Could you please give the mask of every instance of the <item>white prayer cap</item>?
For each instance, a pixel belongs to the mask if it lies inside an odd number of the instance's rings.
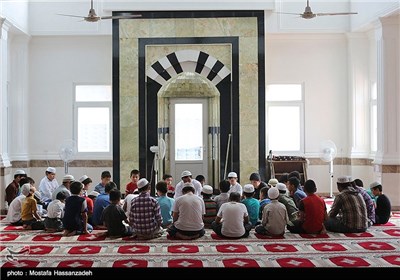
[[[55,175],[56,171],[56,168],[52,167],[49,167],[45,170],[50,173],[54,173]]]

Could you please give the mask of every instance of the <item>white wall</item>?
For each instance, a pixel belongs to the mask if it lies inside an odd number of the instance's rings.
[[[356,16],[351,18],[351,28],[353,31],[360,30],[372,27],[373,24],[376,24],[376,20],[380,17],[386,16],[397,11],[397,14],[400,10],[400,0],[383,0],[379,1],[375,0],[352,0],[350,5],[352,11],[357,11],[360,13]]]
[[[73,83],[111,83],[112,68],[111,63],[111,36],[71,37],[44,37],[33,37],[30,43],[30,57],[29,132],[30,137],[29,148],[31,159],[59,159],[57,152],[62,140],[72,138],[73,102]],[[286,35],[267,35],[266,44],[266,77],[267,83],[305,83],[305,117],[306,125],[305,146],[306,157],[318,157],[319,142],[325,139],[332,139],[338,147],[338,156],[349,157],[347,138],[338,132],[348,130],[347,96],[348,92],[347,79],[347,41],[344,35],[330,34],[288,34]],[[328,166],[314,166],[310,165],[308,173],[310,178],[316,179],[320,192],[329,192]],[[70,169],[73,175],[78,177],[91,171],[91,177],[101,173],[101,169],[89,170]],[[41,177],[43,169],[31,168],[31,173],[37,181]],[[335,176],[342,172],[347,174],[347,170],[340,170],[343,166],[335,166]]]
[[[92,4],[98,16],[109,16],[114,11],[176,11],[213,10],[266,10],[266,27],[269,32],[312,32],[345,32],[350,31],[352,18],[360,16],[329,16],[317,17],[311,20],[307,20],[295,15],[278,14],[281,12],[286,12],[299,14],[304,12],[306,0],[253,0],[249,1],[205,0],[196,1],[178,0],[172,1],[161,0],[157,1],[125,0],[97,0]],[[105,20],[95,23],[90,23],[83,21],[78,18],[61,16],[57,14],[65,14],[83,16],[87,16],[90,6],[89,0],[79,0],[69,1],[65,0],[51,1],[40,0],[29,3],[29,31],[31,35],[75,35],[79,34],[98,35],[111,34],[111,20]],[[314,0],[309,4],[314,13],[329,13],[354,11],[347,0]],[[357,10],[364,14],[365,7],[356,6]]]
[[[338,132],[348,130],[347,101],[348,90],[347,85],[347,43],[344,35],[329,35],[325,34],[313,35],[299,35],[290,34],[286,35],[267,35],[266,52],[266,83],[304,83],[305,89],[305,120],[306,126],[305,145],[305,152],[307,156],[318,157],[319,143],[325,139],[330,139],[336,143],[339,151],[347,152],[348,144],[345,137]]]
[[[349,157],[349,147],[347,131],[349,127],[348,117],[347,40],[344,35],[330,34],[301,34],[273,35],[267,34],[266,41],[266,83],[304,83],[305,91],[305,157],[310,158],[318,158],[320,142],[327,139],[334,141],[338,149],[338,157]],[[308,178],[316,180],[319,192],[329,193],[330,188],[329,171],[328,165],[324,166],[308,165]],[[341,165],[334,165],[334,182],[336,182],[336,177],[342,175],[352,175]],[[291,137],[289,132],[281,137]],[[334,189],[336,192],[336,183]]]
[[[29,65],[30,70],[29,89],[29,132],[30,138],[29,145],[30,159],[59,159],[57,152],[63,140],[73,138],[73,115],[74,83],[95,84],[112,84],[112,43],[111,36],[53,37],[33,37],[30,42]]]
[[[24,33],[28,33],[29,29],[28,21],[29,17],[28,15],[29,11],[29,5],[28,1],[0,1],[0,16],[4,18],[12,24],[14,31],[18,30]]]
[[[311,20],[305,20],[294,15],[283,15],[275,12],[303,13],[306,4],[306,0],[263,0],[241,1],[218,1],[207,0],[197,1],[177,0],[173,2],[161,0],[157,1],[129,0],[99,0],[94,2],[94,8],[99,16],[109,16],[114,11],[201,10],[265,10],[267,14],[267,28],[269,32],[345,32],[350,30],[355,31],[362,29],[378,18],[400,9],[400,2],[396,0],[316,0],[310,1],[310,7],[314,13],[335,12],[358,12],[358,15],[346,16],[328,16],[318,17]],[[111,34],[111,20],[107,20],[96,23],[90,23],[82,21],[78,18],[61,16],[56,14],[67,14],[83,16],[87,16],[90,6],[90,0],[33,0],[31,1],[0,1],[0,15],[6,18],[18,29],[31,35],[69,35],[86,34],[107,35]]]
[[[30,3],[29,22],[29,31],[27,23],[26,8],[13,5],[5,8],[5,2],[0,2],[0,14],[13,21],[16,28],[33,35],[28,44],[28,64],[18,63],[28,68],[28,77],[27,100],[23,100],[29,104],[25,111],[29,138],[27,142],[29,159],[58,159],[58,147],[65,138],[72,138],[73,130],[73,83],[111,84],[112,74],[112,60],[111,21],[104,21],[97,23],[78,22],[73,18],[57,16],[56,13],[87,14],[89,1],[84,1],[65,1],[62,6],[51,6],[53,2],[37,1]],[[348,135],[343,135],[350,130],[348,103],[347,41],[345,35],[334,34],[333,32],[343,32],[351,26],[352,30],[362,29],[377,16],[396,10],[400,4],[398,0],[372,1],[361,1],[353,0],[348,10],[359,12],[359,15],[344,18],[340,16],[326,18],[298,21],[286,21],[271,12],[274,6],[267,0],[265,6],[252,7],[267,10],[267,27],[266,42],[266,83],[279,82],[304,82],[306,103],[305,112],[306,133],[305,138],[306,157],[318,157],[318,148],[321,140],[332,139],[338,147],[338,157],[349,157],[351,145]],[[310,165],[308,172],[309,178],[315,179],[320,192],[329,192],[328,167]],[[335,176],[354,172],[354,176],[371,180],[371,167],[355,167],[351,169],[342,165],[334,165]],[[324,5],[323,0],[316,0],[310,2],[314,12],[335,8],[345,9],[348,5],[343,0],[339,6],[330,4]],[[70,173],[77,177],[86,173],[96,181],[103,168],[94,168],[84,169],[72,168]],[[95,8],[99,14],[108,15],[115,9],[112,2],[103,0]],[[293,1],[296,5],[276,5],[277,9],[304,9],[305,1]],[[38,182],[43,175],[42,168],[31,167],[28,171]],[[20,82],[20,72],[13,70],[11,80]],[[149,10],[143,3],[127,10]],[[17,152],[11,149],[11,160],[18,159]],[[14,140],[22,135],[16,134],[11,137],[11,143],[15,144]],[[119,1],[133,6],[137,1]],[[68,34],[87,36],[59,36]],[[10,49],[15,50],[16,45],[11,45]],[[282,32],[285,34],[271,34],[275,32]],[[375,66],[369,67],[374,73]],[[24,51],[20,44],[18,50]],[[230,8],[240,9],[237,5]],[[297,34],[289,32],[306,32]],[[157,10],[166,9],[160,6]]]

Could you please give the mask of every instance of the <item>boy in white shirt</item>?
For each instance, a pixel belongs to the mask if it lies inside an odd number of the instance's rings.
[[[44,221],[45,229],[48,232],[54,232],[63,231],[63,226],[62,219],[64,216],[65,201],[67,197],[67,193],[65,191],[61,191],[56,194],[56,199],[49,203],[48,207],[47,208],[47,216]]]
[[[211,226],[214,232],[218,235],[222,237],[237,238],[248,237],[251,229],[253,225],[249,222],[249,218],[246,206],[240,202],[241,195],[237,192],[231,192],[229,198],[229,202],[222,204],[218,212],[217,216],[215,220]]]
[[[230,184],[230,191],[229,189],[228,194],[232,193],[233,192],[238,192],[242,197],[243,192],[242,187],[237,181],[238,178],[237,173],[233,172],[229,172],[231,173],[228,173],[228,180]]]

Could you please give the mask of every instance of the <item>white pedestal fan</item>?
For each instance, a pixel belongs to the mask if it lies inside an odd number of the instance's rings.
[[[160,162],[161,161],[164,159],[166,150],[166,145],[164,139],[160,138],[158,142],[158,146],[151,146],[150,149],[151,152],[154,153],[153,167],[155,174],[155,184],[157,184],[158,180],[158,174]]]
[[[334,142],[330,140],[325,140],[320,143],[320,149],[319,151],[320,159],[325,162],[329,163],[329,167],[330,185],[330,198],[334,197],[333,196],[333,162],[337,154],[337,148]]]
[[[72,162],[77,152],[77,145],[75,140],[69,139],[65,139],[60,146],[59,150],[59,154],[60,158],[64,161],[64,168],[65,174],[68,174],[68,171],[69,163]]]

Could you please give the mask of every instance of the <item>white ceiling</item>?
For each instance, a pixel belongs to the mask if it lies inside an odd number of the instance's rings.
[[[174,11],[183,10],[187,11],[200,10],[264,10],[266,17],[266,33],[340,33],[363,30],[375,23],[379,17],[400,13],[400,0],[310,0],[310,6],[314,13],[337,12],[358,12],[358,15],[344,16],[330,16],[318,17],[308,20],[292,15],[279,14],[279,12],[302,13],[306,5],[306,0],[251,0],[247,1],[203,0],[192,1],[188,0],[176,0],[172,1],[156,0],[147,0],[143,1],[133,0],[94,0],[93,6],[99,16],[111,15],[113,11]],[[112,20],[105,20],[95,23],[84,22],[77,18],[56,15],[60,13],[87,16],[90,6],[90,0],[4,0],[0,4],[0,16],[6,18],[6,22],[11,26],[11,32],[22,32],[33,36],[50,35],[111,35]]]

